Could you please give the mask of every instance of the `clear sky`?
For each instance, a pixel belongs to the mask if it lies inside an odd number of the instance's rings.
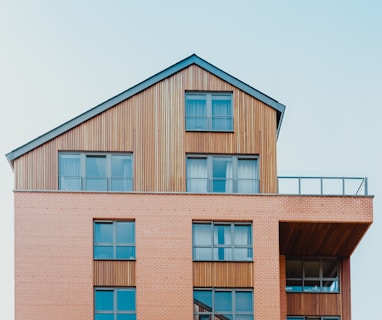
[[[382,193],[382,144],[380,140],[382,77],[382,1],[329,0],[249,1],[203,0],[186,1],[102,0],[56,0],[0,0],[0,106],[1,110],[0,179],[0,243],[1,247],[0,298],[1,319],[14,319],[13,246],[13,173],[6,159],[5,154],[186,57],[194,53],[216,66],[286,105],[286,110],[278,142],[278,174],[325,175],[363,175],[369,177],[369,193],[374,195],[375,222],[352,256],[352,306],[353,320],[381,320],[381,289]]]

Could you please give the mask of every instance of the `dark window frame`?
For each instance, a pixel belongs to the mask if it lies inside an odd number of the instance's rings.
[[[328,257],[286,257],[286,292],[290,292],[297,293],[301,292],[316,293],[329,293],[329,294],[341,292],[340,279],[340,259],[336,258]],[[297,263],[300,263],[301,275],[293,277],[288,276],[288,260],[289,262],[293,261]],[[324,276],[324,271],[323,264],[326,262],[336,263],[335,276]],[[318,276],[307,276],[307,269],[306,265],[311,262],[315,263],[314,262],[318,263]],[[330,286],[324,285],[326,283],[332,283],[334,286],[333,290],[326,290],[323,288],[330,288]],[[312,287],[312,283],[319,283],[319,285]],[[310,281],[311,285],[307,285]],[[298,283],[299,285],[294,285]]]
[[[199,316],[200,320],[205,318],[202,316],[209,317],[208,319],[220,319],[224,320],[229,319],[225,315],[231,316],[233,320],[235,320],[237,316],[242,316],[242,315],[254,317],[254,304],[253,289],[243,288],[196,288],[196,286],[193,290],[194,302],[194,317]],[[220,292],[230,292],[232,300],[231,301],[231,306],[229,310],[216,310],[216,293]],[[236,310],[237,300],[237,293],[251,293],[251,298],[250,311],[242,311]],[[201,291],[211,292],[212,303],[211,307],[196,299],[194,294],[197,292],[203,292]],[[205,311],[200,311],[201,308],[210,309]]]
[[[234,121],[233,98],[233,92],[203,91],[185,91],[185,125],[186,131],[191,132],[234,132]],[[222,115],[218,115],[214,114],[213,109],[213,103],[216,101],[230,101],[230,114]],[[189,108],[188,101],[197,101],[195,100],[205,101],[205,114],[197,115],[190,114]],[[214,120],[220,120],[227,121],[229,127],[224,128],[220,129],[214,127]],[[193,120],[197,122],[198,118],[200,122],[205,122],[204,124],[200,124],[195,127],[190,124]]]
[[[94,287],[94,319],[97,320],[97,315],[113,315],[115,320],[118,315],[132,315],[131,319],[136,319],[136,287]],[[134,292],[134,309],[124,310],[119,310],[118,305],[118,292]],[[112,310],[106,309],[101,310],[97,309],[97,292],[112,292],[113,298],[112,296],[113,302],[112,300],[113,307],[112,305]]]
[[[102,192],[106,191],[121,192],[130,192],[134,190],[134,161],[132,153],[90,152],[78,152],[60,151],[58,157],[58,189],[65,191],[98,191]],[[88,161],[93,158],[105,159],[105,175],[101,177],[88,175],[87,169]],[[119,156],[131,162],[131,166],[128,171],[131,174],[122,176],[113,174],[113,161],[117,159]],[[62,170],[61,164],[64,158],[68,158],[77,159],[79,162],[78,174],[72,175],[62,174],[61,170]],[[106,187],[99,189],[88,187],[88,180],[97,180],[97,179],[105,181]],[[65,187],[65,179],[74,181],[77,180],[75,188]],[[124,188],[116,188],[116,184],[118,187],[118,181],[126,185]]]
[[[192,226],[192,243],[193,261],[200,261],[239,262],[253,262],[253,227],[251,222],[231,222],[209,221],[193,221]],[[215,230],[221,226],[229,226],[230,230],[230,236],[231,244],[219,243],[215,243]],[[206,226],[210,228],[210,243],[204,244],[197,244],[195,231],[197,226]],[[235,244],[235,227],[241,227],[239,226],[249,227],[249,244]],[[197,258],[197,250],[204,250],[210,251],[209,253],[210,259],[205,259]],[[246,252],[246,258],[238,260],[239,252]],[[227,249],[231,251],[231,258],[225,259],[226,254],[225,251]]]
[[[254,194],[258,194],[260,191],[259,164],[259,157],[256,155],[252,155],[210,154],[186,154],[186,192],[203,193],[233,193]],[[214,170],[220,161],[224,161],[231,162],[232,174],[232,178],[223,177],[223,178],[214,176]],[[189,171],[191,171],[191,166],[192,160],[205,160],[206,164],[205,166],[206,176],[202,177],[189,177]],[[255,178],[239,177],[240,173],[239,166],[244,163],[244,161],[254,161],[255,163],[253,169]],[[231,192],[227,191],[215,191],[215,185],[219,186],[222,183],[226,184],[230,183],[229,189],[231,189]],[[203,190],[193,190],[195,182],[206,184],[203,188]],[[241,190],[245,189],[248,182],[250,183],[251,192]]]
[[[93,260],[136,260],[136,247],[135,224],[135,220],[93,220]],[[117,237],[118,223],[125,223],[132,224],[133,232],[132,236],[133,240],[132,242],[118,242]],[[97,224],[111,225],[112,229],[112,238],[113,238],[111,242],[104,242],[106,241],[97,242],[96,227]],[[112,256],[108,255],[107,257],[101,257],[96,253],[96,249],[101,248],[112,248],[112,252],[113,252]],[[119,248],[131,249],[131,254],[127,257],[120,257],[117,251]]]

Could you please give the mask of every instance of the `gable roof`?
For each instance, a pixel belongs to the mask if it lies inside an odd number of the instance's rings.
[[[194,64],[250,95],[276,110],[277,114],[277,135],[278,135],[283,117],[285,106],[277,101],[218,68],[194,54],[152,76],[138,84],[115,96],[72,119],[12,151],[5,155],[12,166],[13,160],[73,128],[105,111],[123,101],[176,73]]]

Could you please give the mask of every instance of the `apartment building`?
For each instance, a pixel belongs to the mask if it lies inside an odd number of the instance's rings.
[[[284,105],[195,55],[191,55],[157,74],[7,154],[7,158],[14,171],[15,237],[15,316],[16,320],[71,319],[120,320],[182,319],[287,320],[351,320],[350,257],[373,221],[373,197],[367,194],[366,178],[304,177],[278,177],[276,144],[285,110]]]

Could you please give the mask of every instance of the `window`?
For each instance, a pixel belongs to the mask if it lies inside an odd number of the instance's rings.
[[[188,131],[233,131],[233,123],[232,100],[232,93],[195,93],[187,92],[185,97],[186,129]]]
[[[259,186],[257,158],[245,156],[217,156],[189,155],[187,158],[187,192],[203,193],[210,192],[239,193],[259,193]]]
[[[305,317],[303,316],[289,316],[288,315],[287,320],[340,320],[340,317],[336,316],[322,316],[324,317],[316,316]]]
[[[94,259],[105,260],[109,259],[122,260],[128,260],[135,259],[135,221],[94,221]]]
[[[335,292],[339,292],[338,259],[322,258],[315,258],[317,259],[308,258],[302,259],[288,258],[286,262],[286,292],[322,292],[326,293]]]
[[[252,225],[248,223],[235,223],[213,222],[193,222],[193,260],[198,261],[252,261]]]
[[[59,190],[79,190],[102,191],[133,191],[133,167],[131,154],[121,154],[65,153],[59,153]]]
[[[215,319],[248,320],[253,320],[253,293],[251,290],[237,289],[217,289],[214,288],[210,289],[194,289],[194,320]]]
[[[135,288],[96,288],[95,291],[94,301],[95,311],[94,320],[136,320],[136,297]]]

